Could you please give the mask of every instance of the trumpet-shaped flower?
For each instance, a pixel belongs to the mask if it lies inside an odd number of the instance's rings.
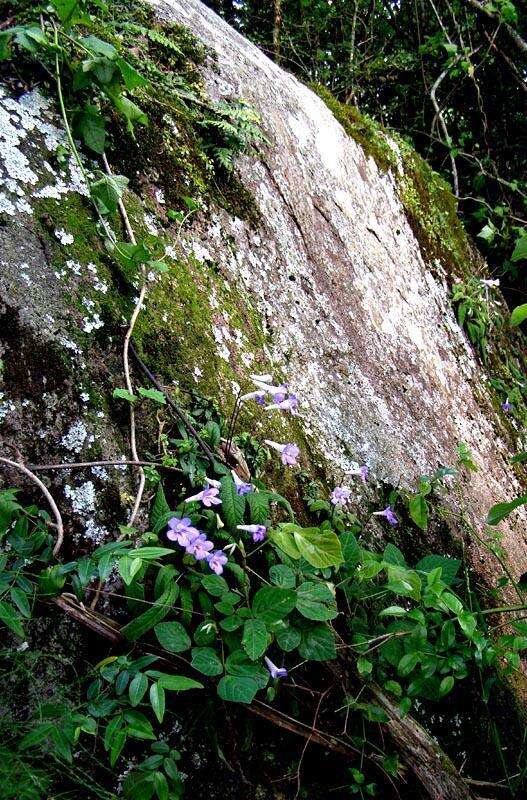
[[[223,566],[227,563],[228,559],[221,549],[213,551],[213,553],[209,553],[206,557],[206,559],[210,568],[215,574],[220,575],[223,573]]]
[[[244,402],[248,400],[255,399],[258,404],[262,405],[265,401],[265,392],[262,390],[256,390],[258,391],[253,391],[245,394],[240,397],[240,401]]]
[[[384,510],[375,512],[372,514],[378,516],[383,516],[386,518],[390,525],[394,526],[398,525],[398,519],[393,510],[391,506],[387,506]]]
[[[512,405],[510,402],[508,397],[507,397],[505,402],[502,405],[502,410],[506,413],[508,413],[512,407]]]
[[[186,548],[187,553],[194,556],[198,560],[206,559],[209,553],[213,549],[214,545],[213,542],[209,541],[204,533],[200,533]]]
[[[233,469],[231,472],[236,488],[237,494],[241,496],[245,495],[253,491],[252,485],[241,480],[237,474]]]
[[[345,487],[335,487],[332,492],[330,498],[331,503],[336,506],[344,506],[348,501],[351,495],[351,491]]]
[[[286,678],[288,673],[286,669],[277,667],[266,655],[264,658],[268,670],[270,674],[273,679]]]
[[[186,499],[185,502],[189,503],[190,502],[201,501],[205,507],[210,507],[221,504],[221,500],[218,496],[220,490],[216,487],[210,487],[208,486],[200,492]]]
[[[265,407],[267,411],[272,410],[280,410],[289,411],[293,414],[295,414],[298,407],[298,400],[295,394],[291,394],[281,401],[277,401],[277,396],[274,397],[275,402]]]
[[[172,541],[176,541],[181,546],[186,548],[189,545],[196,539],[199,534],[198,530],[192,526],[191,518],[178,518],[174,517],[169,520],[168,525],[167,538]]]
[[[250,533],[254,542],[261,542],[266,538],[267,530],[266,526],[258,524],[251,524],[247,525],[238,525],[237,529]]]
[[[297,445],[293,443],[288,443],[282,444],[269,440],[265,440],[265,443],[270,447],[278,451],[281,455],[282,463],[285,465],[293,466],[297,465],[297,461],[300,451]]]

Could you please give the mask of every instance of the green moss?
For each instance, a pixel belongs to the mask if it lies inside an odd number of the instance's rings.
[[[313,90],[320,96],[351,138],[361,145],[367,156],[371,156],[382,171],[392,171],[397,184],[399,196],[405,210],[406,216],[424,255],[431,261],[438,259],[451,277],[454,273],[465,277],[470,264],[474,259],[474,253],[462,224],[457,215],[457,203],[449,186],[411,146],[396,133],[385,129],[373,119],[361,113],[356,107],[343,104],[331,95],[326,88],[314,85]],[[389,138],[396,147],[390,145]]]

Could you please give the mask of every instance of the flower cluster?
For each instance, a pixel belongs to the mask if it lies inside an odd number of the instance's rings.
[[[266,410],[281,410],[296,414],[298,406],[298,399],[294,393],[290,393],[286,384],[274,385],[272,375],[268,374],[250,376],[257,389],[246,394],[241,397],[241,401],[255,399],[258,403],[264,405],[267,396],[273,401],[266,406]]]
[[[336,486],[333,490],[330,496],[330,502],[335,506],[342,507],[348,503],[351,495],[351,490],[343,486]],[[354,476],[358,476],[365,485],[369,474],[369,468],[365,465],[353,469],[347,474]]]
[[[190,518],[185,517],[181,518],[174,517],[169,520],[167,536],[169,540],[177,542],[184,549],[186,553],[193,556],[198,561],[207,561],[209,568],[218,575],[222,574],[224,565],[228,562],[228,558],[221,549],[213,550],[214,546],[213,542],[207,539],[206,535],[193,526]]]

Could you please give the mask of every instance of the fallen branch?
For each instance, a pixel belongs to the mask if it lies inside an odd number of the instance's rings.
[[[18,470],[25,474],[29,479],[37,485],[46,498],[55,518],[55,526],[57,533],[56,539],[52,555],[56,556],[62,547],[64,535],[64,528],[62,518],[59,510],[52,496],[47,488],[37,476],[28,468],[22,464],[0,456],[0,462]]]

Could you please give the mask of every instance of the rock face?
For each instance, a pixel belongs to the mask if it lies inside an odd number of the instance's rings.
[[[212,97],[242,97],[258,110],[268,142],[236,162],[242,185],[253,195],[259,220],[255,225],[214,207],[197,215],[186,241],[208,328],[185,330],[189,339],[200,337],[191,360],[182,365],[194,374],[199,388],[206,361],[223,367],[223,390],[242,380],[251,367],[272,367],[286,377],[302,401],[300,418],[312,463],[320,463],[328,474],[341,478],[356,462],[367,463],[376,478],[411,488],[421,475],[453,462],[459,441],[469,445],[478,468],[465,489],[469,514],[477,527],[492,503],[517,495],[518,486],[507,463],[513,442],[488,389],[488,378],[458,324],[449,299],[448,282],[452,280],[452,255],[445,243],[444,259],[425,257],[409,221],[398,188],[404,180],[404,166],[398,143],[384,138],[394,168],[384,171],[346,132],[320,97],[283,71],[197,0],[173,1],[153,4],[159,17],[188,26],[215,55],[203,73]],[[3,322],[0,334],[5,365],[0,415],[5,443],[17,446],[27,461],[113,458],[128,454],[123,419],[108,411],[108,396],[120,371],[118,331],[104,329],[104,310],[118,285],[103,256],[96,259],[81,220],[90,215],[83,198],[85,190],[73,164],[56,160],[65,139],[50,103],[34,92],[17,99],[7,89],[1,98],[1,162],[6,185],[0,199],[5,224],[0,230],[3,243],[0,279]],[[101,471],[73,480],[67,475],[59,481],[88,538],[100,541],[107,533],[95,510],[95,494],[106,490],[116,500],[122,477],[110,487]],[[504,543],[516,575],[527,571],[527,550],[519,518],[504,526]],[[176,276],[163,276],[175,315],[189,318],[190,302]],[[153,285],[144,323],[162,311]],[[448,240],[449,217],[435,221],[439,239]],[[56,200],[67,198],[70,219]],[[226,309],[236,295],[237,315]],[[475,549],[474,563],[487,557]],[[81,230],[72,232],[72,214]],[[474,272],[482,269],[474,256]]]
[[[382,170],[342,128],[322,101],[196,0],[171,1],[157,5],[159,15],[187,25],[217,56],[217,68],[207,71],[207,88],[213,96],[238,95],[258,109],[270,146],[261,148],[258,158],[244,157],[238,162],[242,181],[254,196],[262,217],[258,231],[227,215],[201,225],[199,237],[213,259],[224,265],[233,283],[242,283],[264,314],[275,360],[286,365],[290,382],[304,400],[303,417],[337,473],[349,469],[351,460],[367,463],[376,475],[394,484],[414,486],[420,475],[453,462],[456,444],[466,442],[480,471],[472,476],[466,499],[476,525],[495,501],[513,496],[519,489],[506,462],[511,448],[487,391],[487,377],[456,320],[448,295],[447,274],[439,260],[427,264],[399,199],[394,174]],[[506,546],[518,576],[527,568],[523,517],[518,526],[504,527]],[[473,255],[473,271],[482,269]],[[398,144],[386,140],[396,153]]]

